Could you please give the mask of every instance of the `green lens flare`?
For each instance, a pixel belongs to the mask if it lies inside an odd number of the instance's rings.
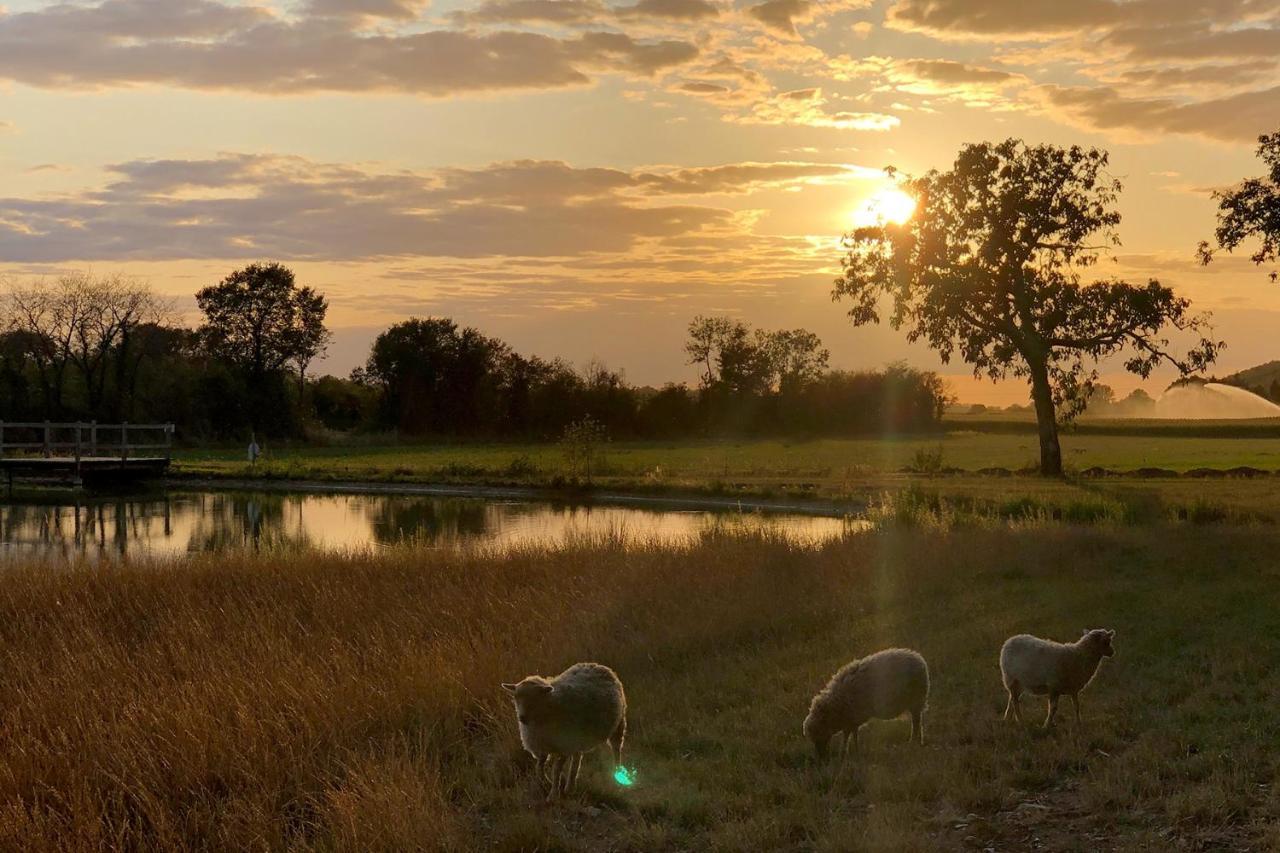
[[[635,782],[633,772],[622,766],[619,766],[615,769],[614,776],[615,781],[620,785],[626,787],[632,786]]]

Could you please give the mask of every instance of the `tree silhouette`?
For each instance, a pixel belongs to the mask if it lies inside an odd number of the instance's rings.
[[[978,375],[998,379],[1012,375],[1028,379],[1038,421],[1042,475],[1062,474],[1057,417],[1069,419],[1082,409],[1098,376],[1098,360],[1126,351],[1125,369],[1145,378],[1162,361],[1173,365],[1185,376],[1211,364],[1222,344],[1203,337],[1209,328],[1205,316],[1191,314],[1189,301],[1153,280],[1139,287],[1116,279],[1083,284],[1081,278],[1109,248],[1119,244],[1115,231],[1121,216],[1113,209],[1122,185],[1105,173],[1109,155],[1096,149],[1031,146],[1014,139],[963,146],[950,172],[932,171],[902,186],[918,202],[913,216],[902,224],[887,223],[861,228],[845,236],[846,256],[832,296],[852,302],[848,315],[857,326],[880,321],[881,299],[892,302],[891,326],[906,329],[908,341],[924,340],[948,363],[957,354]],[[1200,338],[1184,356],[1175,356],[1162,332],[1167,325]]]
[[[1214,198],[1219,201],[1218,222],[1215,235],[1217,247],[1231,252],[1247,239],[1258,238],[1262,243],[1250,259],[1258,265],[1280,261],[1280,131],[1272,134],[1260,136],[1257,154],[1269,170],[1266,176],[1246,180],[1235,188],[1214,192]],[[1214,250],[1207,241],[1200,243],[1199,253],[1202,263],[1209,264],[1213,258]],[[1271,270],[1270,277],[1272,281],[1280,280],[1280,270]]]
[[[304,371],[307,364],[324,351],[330,335],[323,325],[328,302],[310,287],[298,287],[293,272],[279,263],[255,263],[234,272],[217,285],[204,288],[196,294],[197,304],[206,317],[200,332],[208,348],[216,357],[244,368],[252,380],[258,381],[292,363]]]

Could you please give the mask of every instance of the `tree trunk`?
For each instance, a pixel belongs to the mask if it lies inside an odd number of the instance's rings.
[[[1040,474],[1044,476],[1059,477],[1063,475],[1062,457],[1059,439],[1055,407],[1046,363],[1031,362],[1030,369],[1032,392],[1038,425],[1040,448]]]

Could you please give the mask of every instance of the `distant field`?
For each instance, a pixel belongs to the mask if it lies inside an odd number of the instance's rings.
[[[944,435],[895,439],[854,439],[643,442],[616,442],[608,445],[592,478],[606,484],[663,486],[720,483],[770,484],[807,483],[829,490],[865,475],[897,472],[916,463],[918,455],[941,451],[943,467],[971,470],[997,466],[1015,470],[1036,466],[1039,446],[1033,432],[981,432],[956,425]],[[564,454],[555,444],[438,444],[388,446],[268,447],[266,460],[251,471],[241,450],[187,450],[178,454],[176,471],[194,475],[397,481],[472,481],[543,482],[572,475]],[[1183,471],[1203,467],[1226,469],[1241,466],[1280,470],[1280,426],[1269,424],[1252,434],[1185,436],[1172,428],[1112,434],[1068,433],[1061,438],[1068,467],[1078,470],[1096,466],[1120,470],[1154,467]],[[1239,424],[1215,428],[1245,429]]]
[[[1280,844],[1276,696],[1280,694],[1280,615],[1269,592],[1280,579],[1280,534],[1268,529],[1224,525],[1141,528],[1044,525],[952,528],[933,524],[884,527],[816,550],[771,538],[715,536],[675,549],[608,541],[497,556],[398,547],[365,554],[206,554],[171,563],[93,568],[9,567],[0,578],[0,848],[33,850],[477,850],[514,851],[1263,850]],[[513,711],[498,685],[533,672],[551,674],[582,658],[608,662],[625,680],[631,711],[625,758],[639,784],[617,788],[599,754],[587,758],[580,790],[563,803],[545,806],[519,745]],[[815,763],[799,728],[810,697],[838,665],[893,644],[918,648],[930,661],[933,681],[924,748],[906,744],[905,722],[872,723],[863,734],[863,753],[843,769]],[[1028,630],[1067,640],[1096,625],[1117,630],[1116,651],[1083,697],[1084,723],[1065,711],[1055,732],[1034,729],[1044,705],[1031,702],[1027,724],[1005,723],[996,654],[1005,636]]]

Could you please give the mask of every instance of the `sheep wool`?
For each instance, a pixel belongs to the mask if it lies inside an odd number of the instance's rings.
[[[621,764],[621,752],[626,730],[626,701],[622,683],[614,671],[608,667],[597,663],[577,663],[553,678],[534,675],[515,683],[504,683],[501,687],[513,696],[522,745],[538,762],[538,774],[550,782],[549,799],[572,790],[580,771],[584,753],[607,742],[612,750],[615,768]]]
[[[1005,641],[1000,652],[1000,664],[1004,686],[1009,694],[1004,718],[1021,720],[1020,697],[1023,691],[1048,696],[1048,712],[1043,725],[1050,728],[1056,714],[1059,698],[1070,695],[1075,711],[1076,722],[1080,721],[1079,694],[1094,678],[1102,658],[1114,656],[1113,640],[1116,631],[1105,629],[1086,630],[1080,640],[1073,643],[1061,643],[1025,634],[1014,636]]]
[[[871,719],[892,719],[910,713],[912,725],[911,740],[923,744],[923,716],[929,692],[929,671],[925,659],[915,650],[896,648],[881,651],[843,666],[813,699],[803,726],[804,733],[813,743],[819,757],[825,756],[831,737],[844,733],[844,754],[857,750],[859,728]]]

